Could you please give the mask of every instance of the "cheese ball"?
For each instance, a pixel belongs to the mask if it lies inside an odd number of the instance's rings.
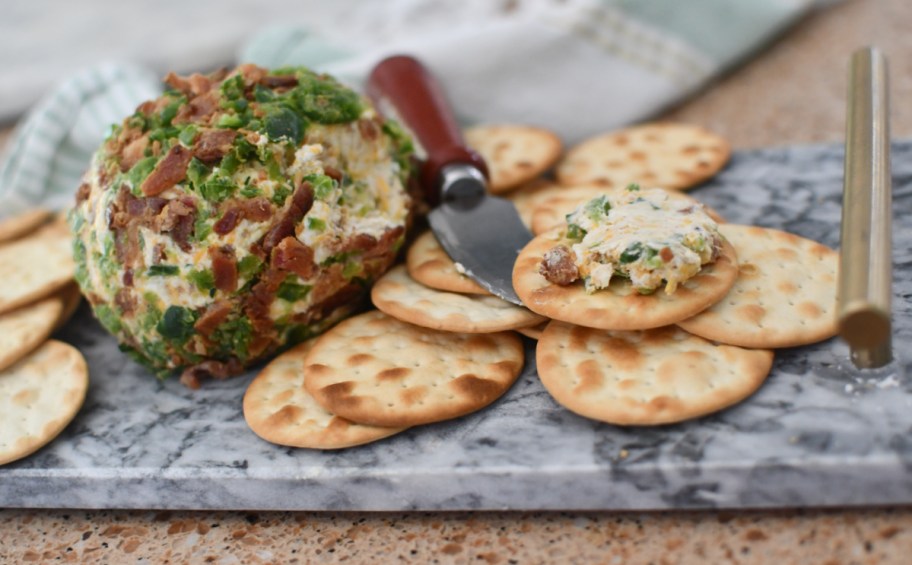
[[[162,376],[182,369],[184,383],[196,387],[201,376],[226,377],[279,350],[317,334],[355,309],[370,284],[392,264],[404,237],[412,203],[406,190],[412,142],[395,123],[381,118],[364,98],[329,77],[300,67],[272,71],[244,64],[233,71],[185,77],[169,74],[163,96],[144,103],[112,132],[96,153],[77,193],[75,207],[70,214],[78,282],[101,324],[121,342],[121,348]]]

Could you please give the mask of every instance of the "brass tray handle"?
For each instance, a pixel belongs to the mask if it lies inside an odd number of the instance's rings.
[[[891,314],[892,256],[891,228],[892,188],[890,162],[888,71],[886,59],[877,49],[868,47],[853,52],[849,67],[844,181],[841,234],[840,268],[837,306],[839,334],[850,346],[852,363],[859,369],[877,369],[892,362]]]

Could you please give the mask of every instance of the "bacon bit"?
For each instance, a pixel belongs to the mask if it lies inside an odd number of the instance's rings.
[[[122,282],[125,287],[132,287],[134,283],[134,272],[132,268],[126,268],[122,277]]]
[[[129,223],[136,223],[143,226],[150,227],[155,223],[155,219],[168,204],[168,200],[158,197],[138,198],[123,187],[115,200],[110,227],[114,229],[124,228]]]
[[[360,133],[363,138],[370,141],[375,140],[380,134],[380,128],[375,121],[368,119],[360,119],[357,124]]]
[[[292,203],[273,227],[269,230],[261,241],[261,246],[264,252],[270,253],[275,246],[284,239],[289,236],[294,235],[295,227],[309,210],[313,203],[313,190],[309,183],[303,182],[296,190],[292,197]]]
[[[209,81],[214,84],[219,84],[227,77],[229,73],[229,69],[226,67],[222,67],[208,74]]]
[[[124,148],[135,140],[143,135],[142,129],[138,127],[125,127],[121,131],[118,136],[110,139],[106,142],[105,147],[108,153],[113,154],[121,153]]]
[[[198,73],[194,73],[189,77],[189,81],[191,89],[191,93],[196,96],[207,93],[211,90],[212,86],[210,79],[206,76]]]
[[[257,198],[238,200],[231,200],[222,207],[223,212],[221,218],[217,221],[213,227],[214,231],[220,235],[224,235],[233,231],[241,220],[246,219],[255,222],[263,222],[273,217],[273,210],[269,200],[264,197],[255,197]]]
[[[148,116],[161,112],[170,102],[166,97],[161,97],[156,99],[147,101],[144,102],[137,107],[136,111]]]
[[[292,215],[286,212],[273,226],[266,234],[263,239],[261,245],[264,252],[269,253],[285,238],[294,235],[296,223]]]
[[[194,325],[194,328],[204,336],[209,337],[215,330],[220,325],[225,321],[232,310],[232,305],[230,301],[224,300],[218,300],[209,306]]]
[[[670,262],[674,258],[674,254],[670,248],[666,246],[662,248],[659,252],[661,258],[665,263]]]
[[[120,165],[120,170],[124,173],[135,165],[138,161],[144,157],[144,153],[149,145],[149,140],[148,135],[143,135],[130,142],[123,150]]]
[[[127,288],[122,288],[117,291],[114,300],[115,304],[120,310],[124,316],[130,316],[135,310],[137,303],[132,291]]]
[[[376,238],[368,234],[360,233],[350,238],[346,243],[343,249],[347,251],[357,251],[364,252],[372,249],[377,245],[378,241]]]
[[[231,150],[232,145],[238,133],[232,130],[220,129],[208,129],[201,132],[193,148],[193,152],[194,156],[205,163],[210,164],[219,160],[227,153]]]
[[[251,87],[265,78],[268,72],[266,69],[257,66],[253,64],[248,63],[237,66],[238,73],[242,75],[246,87]]]
[[[181,92],[189,97],[192,93],[192,89],[190,81],[186,78],[176,74],[173,72],[169,72],[162,81],[172,88]]]
[[[269,348],[274,345],[273,341],[275,338],[274,331],[269,334],[262,334],[254,335],[248,345],[248,355],[255,357],[260,357]]]
[[[189,388],[196,390],[200,388],[200,379],[206,376],[217,379],[224,379],[231,376],[239,374],[243,371],[243,367],[237,358],[232,357],[225,361],[207,360],[186,369],[181,373],[180,382]]]
[[[117,231],[114,236],[115,252],[115,256],[121,265],[130,266],[136,264],[141,254],[141,249],[139,244],[138,229],[132,226],[130,229]]]
[[[193,231],[197,211],[193,200],[189,198],[183,198],[179,200],[169,201],[157,219],[157,224],[151,227],[160,233],[167,232],[171,236],[173,241],[186,253],[192,250],[189,239]]]
[[[261,274],[259,282],[255,284],[246,298],[244,306],[244,314],[250,320],[253,330],[254,339],[248,347],[249,353],[254,356],[265,350],[275,333],[275,325],[270,316],[270,306],[275,299],[276,292],[286,276],[288,272],[270,267]]]
[[[280,75],[278,76],[264,76],[259,80],[259,84],[270,88],[291,87],[298,85],[298,79],[293,75]]]
[[[214,232],[220,235],[225,235],[234,230],[242,214],[241,210],[236,207],[228,207],[225,211],[221,218],[214,224],[213,229]]]
[[[212,269],[215,287],[224,292],[232,292],[237,289],[238,277],[236,255],[233,247],[229,245],[209,248],[209,252],[212,262]]]
[[[573,259],[573,255],[570,249],[564,245],[560,245],[553,248],[544,254],[541,264],[539,268],[539,273],[550,282],[560,285],[568,285],[579,279],[579,271]]]
[[[337,169],[331,166],[324,166],[324,174],[337,181],[337,182],[341,182],[343,178],[343,173]]]
[[[159,215],[158,222],[158,231],[163,232],[170,232],[176,227],[181,217],[192,215],[195,211],[195,203],[189,199],[181,199],[177,200],[167,201],[167,204]]]
[[[76,197],[76,204],[77,206],[86,200],[87,200],[91,191],[91,187],[88,183],[84,182],[77,188]]]
[[[273,217],[273,209],[269,200],[264,197],[254,197],[256,198],[242,200],[239,205],[242,211],[243,218],[254,222],[263,222]]]
[[[186,105],[181,106],[172,123],[183,123],[188,122],[205,123],[219,108],[219,93],[215,89],[208,92],[192,98]]]
[[[172,146],[167,155],[157,164],[155,168],[143,182],[140,188],[145,196],[156,196],[185,179],[187,168],[192,157],[192,152],[181,145],[177,144]]]
[[[161,243],[157,243],[153,246],[152,255],[153,264],[159,264],[163,262],[166,258],[166,253],[165,246]]]
[[[294,237],[285,237],[272,251],[271,265],[275,268],[293,272],[302,278],[307,279],[313,276],[316,272],[318,267],[313,259],[314,254],[312,249]]]
[[[312,186],[307,182],[303,182],[298,186],[293,194],[292,201],[294,205],[298,210],[294,212],[298,216],[296,221],[299,221],[309,211],[313,204],[314,196]]]
[[[196,73],[193,74],[188,77],[184,77],[171,72],[163,79],[165,83],[190,98],[204,94],[210,91],[212,87],[212,83],[209,77]]]

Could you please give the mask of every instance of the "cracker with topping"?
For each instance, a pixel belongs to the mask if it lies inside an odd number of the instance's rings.
[[[634,184],[626,190],[603,194],[583,204],[568,216],[566,225],[537,236],[519,254],[513,273],[513,286],[527,308],[547,317],[596,328],[619,330],[649,329],[689,318],[722,299],[737,277],[737,261],[734,249],[718,233],[716,224],[700,208],[699,204],[683,207],[668,197],[668,193],[657,189],[642,191]]]

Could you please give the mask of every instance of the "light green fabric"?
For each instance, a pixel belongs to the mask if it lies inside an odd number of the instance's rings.
[[[529,123],[553,129],[570,145],[588,136],[648,117],[705,85],[715,75],[752,52],[806,12],[808,0],[600,0],[527,0],[510,10],[488,0],[338,0],[329,5],[312,2],[277,26],[267,27],[246,42],[236,60],[271,67],[303,65],[326,71],[359,88],[373,65],[386,55],[405,51],[418,56],[441,81],[457,115],[467,123],[486,121]],[[158,74],[131,64],[105,64],[79,72],[59,84],[21,120],[0,166],[0,219],[37,205],[60,209],[68,206],[91,157],[113,124],[121,122],[141,102],[159,95],[162,88]]]
[[[763,44],[793,20],[796,12],[801,13],[810,8],[812,3],[808,0],[744,0],[740,1],[722,0],[605,0],[606,4],[620,9],[631,18],[668,32],[711,58],[723,66],[736,61],[745,55],[747,46],[755,47]]]

